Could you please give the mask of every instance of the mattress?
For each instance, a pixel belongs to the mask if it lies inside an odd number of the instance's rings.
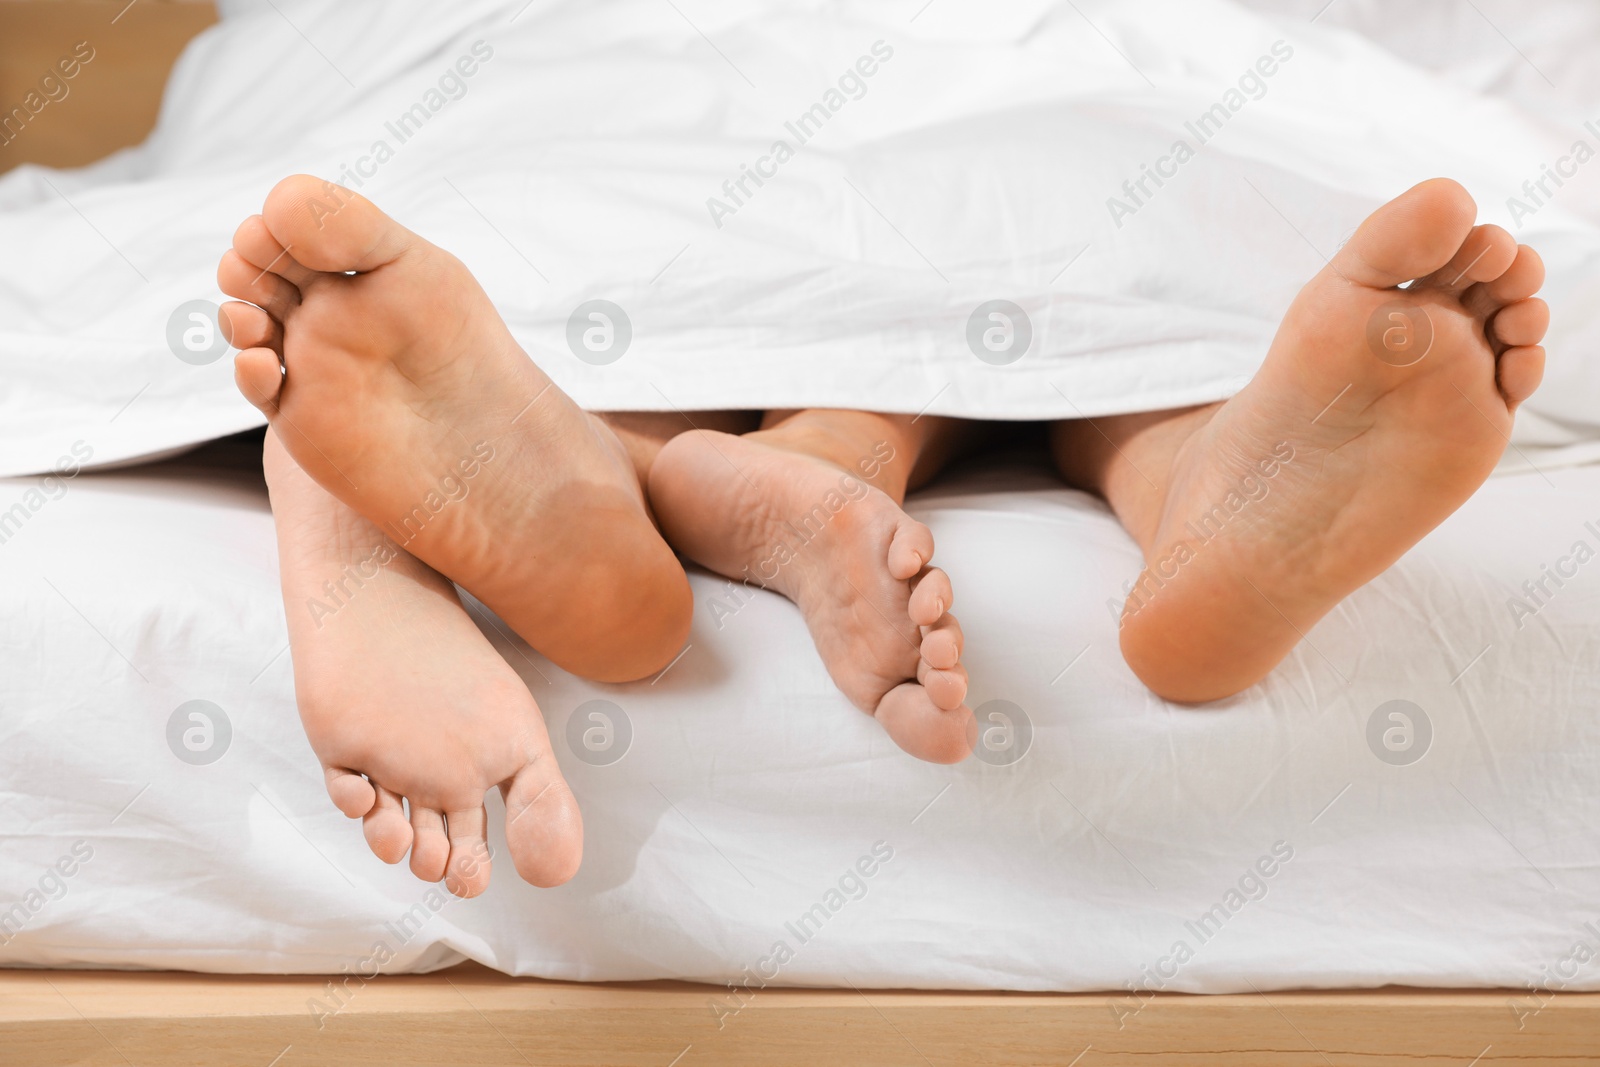
[[[586,859],[569,885],[538,891],[501,865],[484,897],[461,902],[372,857],[356,824],[333,810],[295,715],[270,516],[248,443],[148,467],[0,483],[0,965],[355,974],[434,969],[467,957],[511,973],[588,980],[682,978],[741,984],[1106,990],[1109,1011],[1136,1017],[1146,990],[1220,991],[1390,984],[1600,989],[1600,671],[1600,466],[1501,474],[1390,571],[1346,601],[1260,686],[1200,709],[1168,705],[1144,690],[1118,657],[1115,612],[1139,552],[1099,501],[1063,487],[1030,458],[991,458],[914,497],[908,510],[931,525],[956,586],[981,734],[976,757],[949,768],[913,761],[833,689],[793,606],[759,591],[729,613],[723,580],[695,573],[697,612],[687,652],[658,678],[618,687],[570,678],[480,615],[480,624],[535,694],[586,819]],[[502,848],[503,808],[490,796],[491,842]],[[582,737],[596,723],[612,727],[599,752]],[[707,1003],[723,1019],[740,1003],[730,994]]]

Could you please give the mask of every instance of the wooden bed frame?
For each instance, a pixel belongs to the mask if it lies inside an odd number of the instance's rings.
[[[993,1065],[1226,1065],[1230,1067],[1328,1067],[1332,1065],[1576,1065],[1600,1063],[1600,994],[1548,994],[1537,1000],[1524,991],[1434,991],[1397,989],[1200,996],[1158,995],[1122,1022],[1111,1005],[1125,994],[1057,994],[768,989],[751,994],[734,1014],[711,1006],[738,1007],[726,988],[682,983],[586,984],[510,978],[473,963],[430,975],[381,978],[351,988],[340,1008],[320,1020],[314,1012],[338,1006],[325,978],[209,976],[160,972],[0,971],[0,1064],[35,1067],[65,1063],[113,1067],[379,1065],[625,1065],[635,1067],[811,1067],[836,1061],[854,1067],[973,1067]]]
[[[434,975],[379,978],[351,990],[341,1008],[318,1024],[311,1003],[332,1004],[326,978],[213,976],[172,973],[0,970],[0,1067],[70,1064],[152,1067],[195,1064],[300,1067],[318,1064],[567,1064],[657,1067],[812,1065],[837,1060],[858,1067],[881,1065],[1124,1064],[1329,1065],[1389,1063],[1571,1065],[1600,1063],[1600,994],[1530,994],[1525,991],[1382,990],[1199,996],[1159,995],[1129,1016],[1127,993],[1061,994],[766,990],[737,1002],[725,988],[671,982],[595,985],[510,978],[470,963]],[[152,127],[166,75],[185,42],[217,17],[206,0],[0,0],[0,102],[14,103],[81,39],[92,43],[96,58],[74,78],[71,92],[0,149],[0,172],[25,161],[76,166],[143,139]]]

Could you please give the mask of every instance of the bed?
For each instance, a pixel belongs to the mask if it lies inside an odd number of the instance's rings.
[[[806,1063],[845,1053],[864,1063],[1148,1063],[1591,1062],[1600,1052],[1600,844],[1600,728],[1595,727],[1600,476],[1593,449],[1593,315],[1565,335],[1546,406],[1531,413],[1501,475],[1398,567],[1340,607],[1262,687],[1205,710],[1170,707],[1145,694],[1116,657],[1114,612],[1137,552],[1098,503],[1062,488],[1030,457],[994,458],[915,499],[912,511],[935,527],[972,643],[980,757],[951,770],[912,763],[832,691],[796,614],[774,597],[736,598],[713,576],[693,576],[700,611],[685,655],[658,678],[630,687],[592,687],[562,675],[479,612],[480,623],[538,698],[589,825],[589,859],[573,885],[540,893],[501,875],[480,901],[452,902],[366,854],[356,827],[330,810],[295,720],[269,521],[248,435],[155,465],[0,481],[0,632],[10,653],[0,687],[0,1015],[0,1062],[211,1062]],[[234,171],[207,176],[225,195],[183,203],[183,176],[156,181],[176,142],[162,138],[50,193],[33,174],[7,186],[4,208],[51,200],[48,228],[6,232],[24,242],[94,219],[131,261],[84,229],[17,278],[0,347],[8,377],[43,352],[64,360],[59,378],[0,393],[0,459],[8,472],[147,458],[251,426],[255,415],[230,396],[225,363],[177,369],[159,339],[168,305],[193,294],[192,278],[156,279],[157,297],[115,273],[167,254],[198,270],[209,233],[258,190]],[[1551,116],[1596,99],[1578,8],[1526,22],[1507,53],[1504,12],[1429,5],[1401,23],[1368,2],[1245,5],[1363,37],[1460,87]],[[533,266],[492,223],[463,245],[532,351],[542,328],[517,273]],[[1363,201],[1351,194],[1327,218],[1296,211],[1303,271]],[[1563,245],[1565,306],[1591,307],[1593,240]],[[930,405],[983,402],[982,382],[938,368],[926,381]],[[92,280],[108,298],[102,318],[56,300],[54,273]],[[1214,325],[1238,347],[1257,341],[1275,292]],[[1573,194],[1537,224],[1584,235],[1593,204]],[[194,5],[146,4],[127,17],[199,28]],[[1544,141],[1529,137],[1501,170],[1536,173]],[[283,26],[274,46],[308,68],[322,62]],[[1225,372],[1186,386],[1192,399],[1228,384]],[[614,742],[600,758],[582,740],[596,725]],[[1131,48],[1108,10],[1088,16]],[[914,18],[937,41],[942,11]],[[204,111],[177,122],[200,137]]]
[[[4,500],[46,496],[0,551],[0,633],[31,659],[7,678],[0,903],[43,895],[0,947],[6,965],[318,974],[318,996],[292,984],[192,985],[195,1018],[234,1014],[208,996],[294,996],[295,1014],[272,1009],[268,1033],[335,1021],[363,1002],[375,971],[439,971],[432,983],[394,986],[398,1001],[460,1015],[448,968],[463,961],[560,982],[697,980],[709,987],[629,987],[628,996],[726,1032],[764,1003],[772,1034],[814,1009],[841,1026],[865,1024],[871,989],[1102,991],[1085,996],[974,1000],[1108,1032],[1101,1050],[1126,1045],[1180,992],[1219,993],[1267,1027],[1285,990],[1393,986],[1502,990],[1404,1002],[1417,1012],[1481,1010],[1478,1025],[1532,1041],[1554,1040],[1600,982],[1584,946],[1600,945],[1593,905],[1600,887],[1598,679],[1582,667],[1600,641],[1600,588],[1581,567],[1531,613],[1511,606],[1548,572],[1573,570],[1577,542],[1594,542],[1600,466],[1551,467],[1500,476],[1396,568],[1331,615],[1269,681],[1234,700],[1193,710],[1149,698],[1116,657],[1111,601],[1136,552],[1099,503],[1060,486],[1023,456],[992,459],[913,500],[956,574],[968,633],[1002,635],[972,646],[973,703],[983,727],[978,756],[952,769],[912,762],[832,691],[796,612],[764,593],[727,615],[712,608],[725,583],[696,574],[699,611],[685,656],[655,680],[614,688],[571,679],[479,617],[539,700],[587,821],[586,864],[569,886],[541,892],[500,874],[484,898],[458,903],[367,854],[356,827],[331,809],[294,716],[266,504],[247,438],[164,463],[61,481],[9,480]],[[26,1031],[82,1030],[71,989],[115,994],[116,984],[61,987],[36,985]],[[505,984],[475,970],[486,997],[580,997],[579,986]],[[942,1013],[891,998],[936,1045]],[[1309,1001],[1330,1020],[1381,1001],[1329,997]],[[622,741],[599,751],[582,740],[598,712]],[[778,992],[792,985],[856,989],[857,1002]],[[209,720],[207,744],[182,744],[197,709]]]

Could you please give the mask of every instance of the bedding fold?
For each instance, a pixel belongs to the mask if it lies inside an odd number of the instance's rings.
[[[997,13],[938,3],[911,19],[899,4],[760,3],[686,17],[647,1],[481,0],[447,6],[347,3],[236,4],[186,51],[171,79],[159,126],[147,144],[75,173],[23,167],[0,180],[0,247],[27,251],[0,264],[0,474],[37,473],[78,440],[93,446],[96,463],[133,459],[261,424],[232,386],[230,361],[196,301],[220,303],[213,269],[233,230],[282,175],[302,170],[345,182],[469,264],[530,356],[583,405],[599,411],[831,406],[1008,420],[1068,418],[1181,406],[1230,396],[1254,371],[1290,298],[1370,209],[1423,177],[1453,175],[1477,195],[1482,213],[1541,249],[1550,267],[1551,369],[1518,445],[1572,445],[1594,437],[1599,416],[1600,168],[1582,169],[1527,213],[1512,203],[1581,137],[1600,144],[1577,97],[1503,99],[1455,71],[1413,63],[1355,31],[1222,0],[1116,5],[1030,0]],[[574,346],[595,299],[620,309],[630,341],[604,362]]]

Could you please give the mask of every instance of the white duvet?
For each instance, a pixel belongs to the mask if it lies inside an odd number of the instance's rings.
[[[190,300],[215,300],[214,264],[236,225],[286,172],[309,171],[348,182],[470,264],[532,357],[591,409],[754,408],[826,405],[1005,419],[1052,418],[1167,407],[1225,397],[1253,372],[1291,295],[1374,205],[1424,177],[1448,173],[1469,185],[1484,212],[1545,252],[1555,313],[1549,382],[1521,422],[1522,443],[1565,444],[1590,436],[1600,395],[1600,164],[1571,162],[1576,141],[1599,144],[1600,99],[1583,62],[1596,20],[1580,3],[1530,23],[1510,5],[1530,64],[1489,29],[1474,36],[1452,4],[1406,4],[1406,13],[1343,0],[1312,23],[1297,4],[1272,5],[1267,15],[1225,0],[1157,0],[1118,4],[1020,0],[1001,5],[898,0],[663,4],[657,0],[469,0],[450,4],[238,2],[181,59],[150,143],[77,173],[21,168],[0,182],[0,247],[27,252],[0,257],[0,474],[42,470],[81,439],[103,463],[162,451],[260,423],[234,392],[226,355],[198,367],[178,357]],[[593,299],[618,306],[609,361],[579,357]],[[1549,165],[1574,173],[1534,204],[1523,188]],[[1548,67],[1562,91],[1533,79]]]

